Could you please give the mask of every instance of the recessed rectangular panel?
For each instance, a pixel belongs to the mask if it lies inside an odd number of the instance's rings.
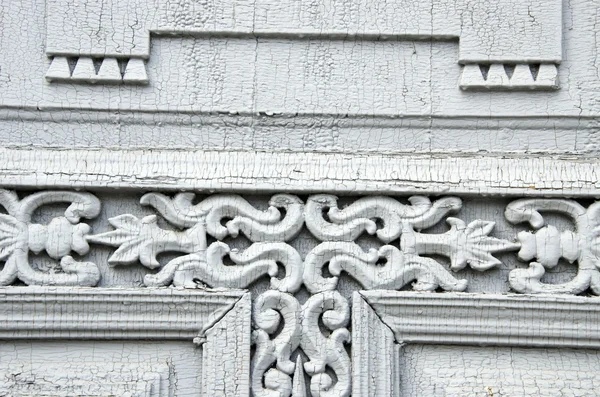
[[[92,342],[66,342],[62,341],[30,342],[19,341],[0,344],[0,395],[19,397],[32,396],[63,397],[72,396],[129,396],[142,397],[197,396],[202,387],[202,349],[185,342]]]
[[[590,397],[597,396],[600,389],[600,373],[594,369],[600,367],[600,352],[596,350],[553,349],[547,348],[469,347],[413,344],[402,347],[398,365],[401,382],[399,392],[395,395],[405,397],[440,396],[467,397],[478,396],[511,396],[554,397],[571,396]]]

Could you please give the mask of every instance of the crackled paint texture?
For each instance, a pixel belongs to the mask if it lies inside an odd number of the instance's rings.
[[[600,385],[590,369],[598,365],[600,342],[600,182],[600,113],[600,4],[594,0],[462,0],[422,1],[390,0],[220,0],[0,0],[0,383],[0,395],[340,397],[381,396],[592,396]]]

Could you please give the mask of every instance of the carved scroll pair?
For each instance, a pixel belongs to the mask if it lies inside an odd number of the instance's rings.
[[[94,218],[100,213],[100,201],[92,194],[63,191],[41,192],[32,194],[20,200],[15,192],[0,189],[0,203],[7,213],[0,215],[0,260],[6,262],[0,273],[0,286],[11,285],[18,279],[29,285],[95,286],[100,279],[99,268],[92,262],[76,262],[70,254],[72,250],[81,256],[90,252],[86,236],[91,230],[87,224],[79,222],[81,218]],[[53,218],[48,225],[33,223],[32,218],[35,211],[42,206],[57,203],[70,203],[63,216]],[[49,257],[60,262],[47,264],[39,260],[34,261],[35,267],[30,263],[29,252],[31,251],[37,254],[45,251]],[[40,270],[44,267],[50,267],[49,271]]]
[[[256,329],[253,333],[253,338],[256,348],[251,377],[252,389],[255,397],[288,396],[300,397],[307,395],[304,379],[304,371],[311,377],[310,388],[311,396],[349,396],[351,381],[351,365],[349,356],[344,345],[350,342],[350,334],[347,328],[350,318],[350,310],[348,302],[336,291],[328,291],[311,296],[303,306],[291,295],[276,291],[267,291],[259,296],[255,302],[253,312],[253,319]],[[299,354],[295,363],[290,360],[291,355],[299,347],[307,356],[309,361],[304,364],[302,358]],[[324,332],[319,325],[319,320],[323,320]]]
[[[600,295],[600,202],[593,203],[587,209],[573,200],[547,199],[525,199],[515,201],[509,204],[505,212],[505,216],[510,222],[515,224],[526,222],[534,228],[533,232],[523,231],[518,234],[521,248],[518,254],[519,258],[524,261],[529,261],[535,258],[536,262],[531,262],[528,269],[514,269],[509,276],[509,283],[516,292],[527,293],[577,294],[590,290],[594,295]],[[562,257],[570,263],[578,262],[578,273],[571,281],[560,284],[546,284],[541,280],[547,270],[555,268]],[[572,220],[576,228],[573,232],[569,230],[560,232],[557,228],[551,225],[546,225],[543,217],[540,212],[552,212],[566,215]]]

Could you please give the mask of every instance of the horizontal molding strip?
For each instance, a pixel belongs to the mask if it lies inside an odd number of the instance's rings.
[[[383,291],[359,292],[381,319],[394,333],[397,343],[459,344],[464,345],[494,345],[538,347],[575,347],[600,348],[600,298],[595,298],[562,296],[494,295],[447,293],[442,294]]]
[[[0,339],[126,339],[185,340],[190,341],[217,322],[244,296],[244,291],[213,292],[167,288],[155,289],[114,289],[55,287],[0,287]]]
[[[579,197],[600,197],[600,163],[595,158],[551,157],[511,157],[474,156],[398,155],[284,152],[143,150],[37,149],[0,149],[0,176],[2,186],[18,188],[72,188],[76,189],[113,188],[217,191],[222,192],[233,191],[251,193],[274,192],[308,193],[325,191],[341,194],[444,194]]]

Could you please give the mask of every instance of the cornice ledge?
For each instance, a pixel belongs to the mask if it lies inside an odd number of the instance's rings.
[[[597,197],[600,193],[600,165],[595,158],[579,158],[563,156],[512,157],[473,154],[459,156],[406,154],[402,155],[302,152],[271,152],[176,150],[36,149],[5,149],[0,149],[0,160],[4,166],[0,170],[3,186],[19,188],[58,188],[89,189],[112,188],[178,190],[193,190],[254,193],[279,192],[301,193],[322,192],[361,194],[441,194],[567,197]]]

